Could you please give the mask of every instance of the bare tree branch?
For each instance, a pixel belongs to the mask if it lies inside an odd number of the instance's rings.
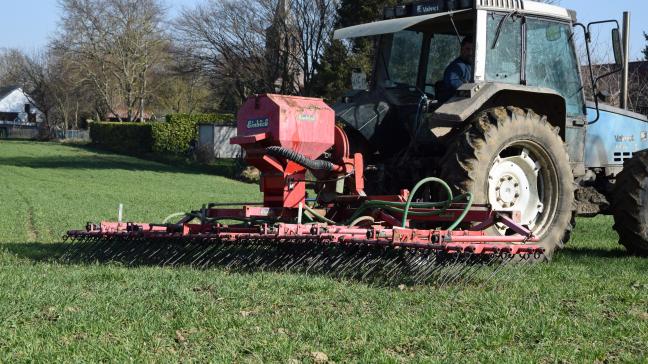
[[[166,42],[162,28],[162,23],[165,12],[158,0],[59,0],[63,13],[60,33],[53,45],[54,49],[64,54],[81,70],[88,75],[88,81],[101,97],[105,108],[121,119],[117,110],[121,106],[126,108],[127,120],[143,119],[145,101],[148,96],[147,84],[150,70],[161,61],[162,55]]]

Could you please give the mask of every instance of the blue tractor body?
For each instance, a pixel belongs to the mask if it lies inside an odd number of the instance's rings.
[[[648,117],[621,109],[599,104],[600,115],[599,120],[587,126],[585,142],[585,168],[594,168],[609,169],[610,174],[615,174],[623,168],[624,161],[631,159],[634,153],[648,148]],[[596,115],[595,105],[588,105],[588,116]]]

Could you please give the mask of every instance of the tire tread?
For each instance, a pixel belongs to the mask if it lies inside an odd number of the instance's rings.
[[[441,177],[447,181],[456,192],[463,193],[474,190],[479,169],[487,157],[482,155],[482,150],[491,143],[496,143],[506,134],[508,129],[518,123],[538,123],[540,129],[545,135],[546,140],[550,140],[548,148],[552,148],[558,154],[563,154],[569,167],[567,149],[559,135],[559,129],[550,124],[546,116],[537,114],[534,110],[510,106],[508,107],[498,107],[486,110],[476,115],[472,121],[472,127],[466,132],[458,136],[450,145],[445,155],[441,161],[442,168],[440,172]],[[542,245],[547,249],[547,257],[551,256],[554,250],[562,248],[569,239],[573,229],[576,206],[574,200],[574,186],[571,180],[564,195],[571,199],[570,216],[556,218],[557,226],[561,231],[557,233],[550,232]],[[570,167],[567,171],[563,163],[563,168],[560,172],[573,181]]]
[[[616,182],[611,197],[611,208],[615,221],[614,228],[617,232],[619,236],[619,243],[622,245],[631,253],[639,255],[648,255],[648,210],[644,206],[644,199],[647,199],[647,195],[646,187],[648,186],[645,182],[648,177],[648,150],[644,150],[634,154],[632,158],[624,163],[624,168],[617,176]]]

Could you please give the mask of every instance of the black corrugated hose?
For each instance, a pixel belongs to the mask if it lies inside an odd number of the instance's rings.
[[[272,146],[267,148],[266,149],[266,153],[273,157],[285,158],[286,159],[294,162],[305,167],[310,170],[329,171],[334,171],[334,164],[328,161],[320,160],[314,160],[292,150],[277,146]]]

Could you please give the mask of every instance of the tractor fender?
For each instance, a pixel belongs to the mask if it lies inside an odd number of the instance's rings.
[[[440,128],[454,128],[462,124],[481,111],[495,107],[504,106],[515,106],[521,108],[534,110],[537,114],[545,115],[551,125],[559,128],[561,138],[565,141],[566,119],[566,103],[564,98],[552,89],[541,87],[489,82],[490,83],[471,83],[462,85],[456,92],[455,96],[436,110],[428,119],[428,123],[431,129]]]

